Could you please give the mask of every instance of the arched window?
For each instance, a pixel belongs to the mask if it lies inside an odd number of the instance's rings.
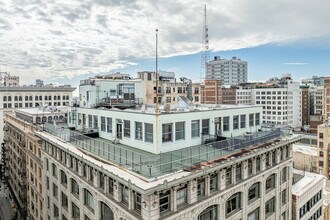
[[[28,96],[25,96],[25,101],[28,101]]]
[[[52,122],[52,116],[48,116],[48,122]]]
[[[14,99],[14,101],[18,101],[18,96],[15,96]]]
[[[226,216],[227,218],[235,213],[240,210],[241,210],[242,198],[242,193],[240,192],[232,195],[226,202]]]
[[[54,116],[54,120],[58,120],[58,116]]]
[[[52,98],[49,94],[48,99],[48,100],[52,100]]]
[[[33,97],[31,96],[29,96],[29,101],[32,101]]]
[[[8,101],[12,101],[12,100],[11,96],[8,96]]]
[[[38,96],[35,96],[35,101],[39,100],[38,99]]]
[[[100,220],[114,220],[114,214],[112,210],[103,202],[101,202],[100,205]]]
[[[42,96],[39,96],[39,100],[42,100]]]
[[[266,192],[271,190],[275,188],[276,177],[275,174],[273,174],[267,178],[266,183],[266,188],[265,186]]]
[[[45,96],[45,100],[48,100],[48,96]]]
[[[94,202],[94,198],[92,194],[86,189],[84,189],[84,205],[88,207],[88,208],[93,210],[94,212],[95,207]]]
[[[54,94],[54,100],[58,99],[57,98],[56,94],[55,96]]]
[[[249,188],[248,193],[248,202],[249,204],[256,200],[256,199],[260,198],[260,182],[258,182],[254,184]]]
[[[60,100],[60,95],[58,95],[57,99]]]
[[[69,100],[69,96],[67,94],[66,99]]]
[[[42,119],[42,121],[44,124],[47,120],[46,116],[43,116]]]
[[[73,179],[71,179],[71,193],[77,198],[79,198],[79,186],[75,180]]]
[[[3,101],[7,101],[7,96],[4,96],[3,99]]]
[[[19,101],[22,101],[22,96],[19,96]]]
[[[59,118],[60,119],[62,120],[64,118],[63,115],[60,115]]]
[[[207,208],[200,214],[199,213],[198,220],[217,220],[217,205],[212,205],[214,206],[211,206]]]

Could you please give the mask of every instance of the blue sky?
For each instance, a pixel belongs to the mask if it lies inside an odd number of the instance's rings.
[[[204,1],[196,0],[169,0],[165,1],[143,0],[84,0],[78,1],[56,0],[51,1],[37,0],[30,1],[14,0],[0,0],[0,67],[20,77],[22,84],[32,84],[38,77],[47,83],[54,82],[78,85],[79,80],[93,75],[118,71],[135,75],[138,70],[154,70],[155,40],[155,29],[159,29],[159,53],[160,57],[159,66],[161,70],[174,71],[178,77],[183,76],[198,80],[200,72],[200,56],[204,15]],[[292,0],[288,1],[278,0],[267,1],[261,0],[248,1],[244,0],[207,0],[207,14],[211,49],[217,52],[211,53],[211,59],[215,54],[225,58],[236,56],[248,62],[249,80],[264,80],[272,76],[278,76],[288,71],[297,79],[314,75],[329,75],[330,51],[330,0],[311,1],[307,0]]]

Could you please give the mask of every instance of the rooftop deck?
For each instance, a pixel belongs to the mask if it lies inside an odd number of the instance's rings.
[[[45,124],[44,131],[56,136],[68,143],[73,144],[78,149],[90,154],[90,155],[139,174],[145,177],[156,177],[175,172],[184,170],[191,171],[197,168],[194,166],[205,162],[216,161],[217,159],[231,155],[244,153],[246,149],[252,147],[256,148],[261,146],[265,147],[265,142],[277,139],[283,136],[284,132],[279,128],[274,128],[267,131],[263,131],[248,135],[241,136],[220,141],[194,146],[188,146],[182,149],[160,154],[154,154],[124,145],[112,143],[111,141],[99,138],[91,138],[83,135],[77,131],[73,131],[49,124]],[[271,142],[266,144],[271,145]]]

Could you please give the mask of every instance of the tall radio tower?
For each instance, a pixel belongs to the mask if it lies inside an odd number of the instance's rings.
[[[204,83],[204,81],[206,74],[207,71],[206,64],[209,60],[210,55],[209,54],[209,40],[208,31],[207,16],[206,3],[204,6],[204,17],[203,34],[202,51],[201,64],[201,68],[200,79],[201,83]]]

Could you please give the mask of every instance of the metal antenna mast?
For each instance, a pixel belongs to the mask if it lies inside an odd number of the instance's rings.
[[[200,79],[201,83],[203,83],[206,76],[207,68],[206,64],[209,60],[210,55],[209,54],[209,42],[208,29],[207,16],[206,3],[204,6],[204,17],[203,34],[202,51],[201,64],[201,68]]]

